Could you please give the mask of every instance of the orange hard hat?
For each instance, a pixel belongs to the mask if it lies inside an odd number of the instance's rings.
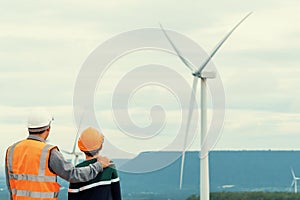
[[[104,138],[103,134],[96,129],[91,127],[89,127],[82,132],[78,140],[78,146],[81,151],[87,152],[96,150],[100,148],[101,148],[102,144],[103,144]]]

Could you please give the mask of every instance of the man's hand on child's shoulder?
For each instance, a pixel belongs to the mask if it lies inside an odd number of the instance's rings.
[[[99,161],[103,169],[104,168],[105,168],[111,165],[112,164],[113,164],[110,159],[104,156],[98,156],[97,159],[98,163]]]

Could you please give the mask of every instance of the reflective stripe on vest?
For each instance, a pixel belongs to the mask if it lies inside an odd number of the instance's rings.
[[[57,179],[56,176],[46,175],[46,168],[49,172],[48,166],[46,166],[47,164],[48,152],[50,148],[55,146],[53,146],[48,144],[46,144],[42,148],[37,175],[31,174],[15,174],[13,170],[13,158],[16,146],[21,142],[18,142],[11,146],[7,156],[7,167],[9,172],[8,176],[11,182],[12,181],[32,181],[37,183],[39,182],[42,184],[53,183],[57,183]],[[54,192],[50,190],[50,192],[25,190],[20,188],[19,189],[15,188],[17,186],[15,186],[10,190],[12,191],[12,195],[18,197],[40,198],[52,198],[57,199],[59,190]],[[31,183],[26,183],[29,184]]]
[[[58,196],[58,192],[36,192],[24,190],[20,190],[12,189],[12,194],[18,196],[22,196],[34,198],[57,198]]]
[[[18,142],[12,145],[9,152],[8,157],[8,169],[10,173],[13,173],[12,164],[13,160],[13,156],[14,150],[17,144],[18,144],[22,141]]]
[[[35,181],[42,182],[54,182],[56,181],[56,177],[52,176],[39,176],[27,174],[10,174],[8,175],[10,179],[19,180]]]
[[[53,146],[48,144],[43,148],[40,160],[39,175],[40,176],[45,176],[46,166],[46,162],[48,150],[48,149]]]

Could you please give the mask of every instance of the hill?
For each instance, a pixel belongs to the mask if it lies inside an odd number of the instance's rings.
[[[210,186],[211,192],[215,192],[230,191],[234,192],[251,191],[264,191],[268,192],[277,191],[292,191],[290,185],[292,181],[292,177],[290,169],[293,167],[296,174],[300,174],[300,151],[214,151],[210,153]],[[138,193],[151,194],[170,194],[170,199],[183,199],[187,197],[191,194],[199,194],[199,152],[187,152],[186,157],[186,164],[184,170],[183,189],[179,191],[179,177],[181,158],[177,159],[171,164],[159,170],[145,173],[128,173],[119,171],[122,182],[122,189],[124,194],[134,194]],[[157,163],[162,162],[170,154],[177,154],[181,152],[145,152],[121,166],[120,169],[135,169],[139,170],[142,168],[150,169],[150,166],[158,166],[152,163]]]

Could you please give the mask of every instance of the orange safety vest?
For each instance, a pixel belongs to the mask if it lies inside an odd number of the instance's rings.
[[[57,175],[51,172],[48,166],[48,162],[51,150],[57,147],[45,143],[40,141],[30,139],[26,139],[15,144],[8,148],[6,156],[6,163],[8,174],[9,183],[9,187],[11,190],[12,200],[31,200],[29,199],[58,200],[58,194],[60,186],[57,182]]]

